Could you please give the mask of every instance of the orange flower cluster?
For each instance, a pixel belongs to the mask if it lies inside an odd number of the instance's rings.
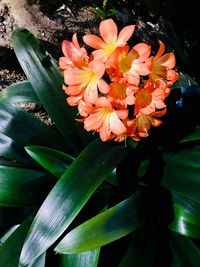
[[[64,56],[59,59],[59,66],[64,73],[64,84],[63,88],[68,96],[67,101],[69,105],[78,107],[79,114],[82,118],[77,120],[84,123],[84,128],[88,131],[94,131],[98,132],[102,141],[105,141],[113,139],[119,142],[124,141],[128,136],[138,142],[142,137],[146,137],[151,126],[157,127],[162,123],[159,117],[163,116],[166,112],[166,104],[163,102],[170,92],[170,87],[178,78],[178,74],[174,69],[176,62],[174,53],[170,53],[164,54],[165,46],[160,40],[159,50],[155,56],[151,56],[151,46],[145,43],[140,43],[131,48],[127,43],[134,31],[135,26],[131,25],[124,27],[119,33],[115,23],[111,18],[100,22],[99,30],[101,37],[91,34],[86,34],[83,38],[84,43],[95,49],[89,56],[84,47],[80,47],[76,34],[73,35],[72,42],[65,40],[62,44],[62,49]]]

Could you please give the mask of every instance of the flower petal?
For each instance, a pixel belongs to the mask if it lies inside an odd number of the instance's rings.
[[[89,46],[95,49],[99,49],[105,46],[105,44],[101,38],[95,35],[91,34],[87,34],[83,36],[83,41]]]
[[[156,64],[160,64],[167,67],[167,68],[171,69],[175,67],[176,63],[176,61],[174,53],[170,52],[172,53],[168,53],[164,55],[158,59],[157,58]]]
[[[109,93],[110,89],[109,85],[102,79],[101,78],[98,82],[98,87],[101,93],[105,94]]]
[[[139,57],[137,60],[137,62],[143,62],[147,60],[151,52],[151,46],[150,46],[145,43],[140,43],[136,45],[133,47],[133,51],[134,50],[138,53]]]
[[[129,39],[130,39],[134,31],[135,27],[135,25],[131,25],[124,27],[120,32],[117,40],[117,44],[118,46],[125,45]]]
[[[116,43],[117,41],[117,37],[118,31],[117,27],[115,23],[112,19],[109,19],[105,20],[100,23],[99,30],[101,35],[103,39],[106,43]]]
[[[125,133],[127,130],[124,124],[123,123],[119,118],[115,112],[113,112],[110,116],[110,128],[113,133],[116,134],[116,135]]]
[[[104,75],[105,69],[105,63],[104,65],[103,61],[98,60],[94,60],[90,62],[88,66],[90,68],[94,71],[99,79]]]
[[[156,60],[163,55],[163,54],[165,50],[165,46],[163,42],[161,41],[159,41],[160,47],[159,45],[159,49],[156,55],[155,56],[154,60]]]

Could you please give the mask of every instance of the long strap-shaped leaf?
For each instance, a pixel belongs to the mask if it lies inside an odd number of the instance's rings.
[[[26,221],[18,227],[15,231],[0,247],[0,266],[3,267],[17,267],[17,266],[19,259],[21,248],[22,250],[23,243],[29,228],[33,219],[33,217],[29,217]]]
[[[183,150],[176,153],[165,153],[164,157],[165,163],[164,173],[162,183],[162,185],[170,189],[177,191],[194,200],[200,202],[200,178],[199,180],[200,172],[200,151],[198,145],[192,149],[188,150]]]
[[[45,145],[63,150],[65,148],[66,144],[62,136],[48,126],[37,118],[31,114],[7,102],[2,100],[0,103],[0,132],[1,132],[14,140],[18,143],[23,146],[30,145]]]
[[[171,249],[177,261],[181,267],[199,267],[200,261],[200,251],[190,239],[188,238],[175,233],[173,233],[171,234],[170,245]]]
[[[122,159],[126,153],[126,147],[113,146],[109,143],[103,143],[97,140],[96,140],[83,150],[83,151],[73,163],[69,167],[59,180],[46,199],[36,216],[30,230],[21,253],[20,262],[20,266],[25,266],[28,264],[44,252],[52,245],[65,230],[76,216],[91,196],[102,182],[103,181],[103,177],[107,172],[112,170]]]
[[[69,254],[72,253],[79,253],[85,251],[94,249],[100,247],[120,238],[126,235],[138,227],[141,223],[143,218],[142,213],[142,206],[140,200],[139,194],[137,191],[134,195],[115,206],[96,216],[74,229],[65,236],[63,240],[56,246],[55,251],[59,253]]]
[[[83,130],[82,126],[75,122],[75,119],[77,111],[71,107],[67,105],[66,100],[66,96],[62,88],[63,79],[60,71],[51,57],[42,47],[40,43],[28,30],[24,29],[18,29],[13,32],[12,39],[14,50],[23,69],[33,87],[38,98],[45,109],[57,126],[60,131],[64,136],[70,147],[78,152],[82,151],[81,150],[79,145],[79,141],[84,140],[88,145],[88,140],[89,136],[91,142],[91,135],[89,135]]]
[[[96,249],[94,250],[88,251],[81,253],[72,254],[64,255],[61,256],[61,263],[60,267],[97,267],[99,256],[100,249]]]
[[[172,230],[183,235],[194,238],[200,238],[200,203],[187,198],[180,194],[176,192],[173,192],[172,195],[173,204],[174,208],[174,214],[175,212],[174,218],[168,227]]]
[[[4,166],[0,166],[0,206],[10,206],[14,207],[32,205],[41,202],[53,185],[53,180],[43,172],[33,170],[14,167]]]
[[[11,138],[0,132],[0,157],[3,157],[7,159],[11,160],[13,161],[9,163],[16,162],[26,165],[35,165],[33,160],[28,156],[24,149],[21,145]]]
[[[23,81],[11,85],[6,88],[0,93],[0,97],[1,101],[4,100],[11,103],[19,103],[23,102],[34,103],[39,103],[39,100],[32,86],[29,81]]]
[[[58,178],[62,175],[68,166],[73,162],[74,158],[71,156],[63,152],[53,149],[45,147],[39,146],[29,146],[25,148],[28,154],[39,164],[44,168]]]

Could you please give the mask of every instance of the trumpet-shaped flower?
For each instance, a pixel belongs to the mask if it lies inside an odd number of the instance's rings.
[[[94,58],[99,59],[103,59],[105,62],[108,58],[114,51],[117,47],[120,47],[125,45],[132,35],[134,31],[135,27],[134,25],[130,25],[123,28],[118,35],[118,31],[117,27],[115,23],[112,19],[108,19],[101,22],[99,27],[99,31],[102,38],[92,34],[86,34],[83,38],[84,42],[91,47],[97,49],[93,53]]]
[[[64,80],[67,85],[69,85],[65,90],[65,91],[68,95],[76,98],[83,95],[83,99],[88,102],[92,104],[93,104],[97,101],[98,97],[98,89],[99,89],[101,93],[108,93],[109,89],[109,87],[106,82],[101,78],[104,74],[105,70],[105,66],[103,62],[101,61],[91,61],[86,68],[86,66],[80,69],[78,68],[69,68],[65,70],[64,71]]]
[[[88,61],[87,50],[79,45],[76,33],[75,33],[72,38],[72,42],[65,40],[62,43],[62,51],[64,55],[64,57],[60,57],[59,62],[59,66],[63,71],[71,66],[75,66],[73,65],[80,67],[84,65],[85,65],[85,61]]]
[[[110,86],[110,90],[107,96],[110,101],[116,104],[116,106],[127,108],[127,105],[133,105],[135,101],[135,97],[134,92],[139,88],[137,87],[127,83],[125,80],[125,79],[122,78],[117,81],[111,83]]]
[[[159,49],[156,55],[151,57],[148,62],[151,67],[150,79],[155,83],[157,82],[159,83],[164,81],[167,85],[171,85],[174,83],[175,83],[179,76],[177,72],[174,70],[172,69],[175,67],[176,61],[175,57],[173,52],[165,54],[164,53],[165,49],[165,45],[160,41],[159,43],[160,43]]]
[[[117,48],[110,59],[109,59],[107,64],[108,68],[108,73],[112,75],[110,76],[115,78],[119,76],[123,76],[130,84],[138,85],[140,81],[140,76],[144,76],[149,75],[150,71],[148,67],[145,62],[146,62],[150,54],[151,48],[148,44],[140,43],[136,45],[130,50],[129,51],[129,47],[127,44],[126,46]]]
[[[128,110],[115,110],[111,104],[106,97],[100,97],[97,101],[95,106],[91,112],[91,113],[84,121],[84,127],[87,131],[91,131],[93,130],[99,132],[101,140],[106,141],[111,139],[116,135],[118,135],[126,133],[126,128],[123,123],[122,120],[126,118],[128,115]]]
[[[136,93],[134,113],[134,115],[137,115],[139,113],[146,115],[154,113],[157,109],[164,109],[166,106],[165,102],[164,104],[164,99],[165,99],[167,95],[166,91],[167,91],[166,87],[156,87],[154,88],[153,84],[149,82],[147,82],[145,86],[143,88],[139,88]]]
[[[155,117],[156,116],[161,116],[161,114],[157,113],[150,115],[145,115],[141,113],[138,113],[135,119],[129,121],[128,124],[129,128],[132,128],[132,137],[135,141],[139,141],[141,138],[142,137],[146,137],[150,134],[148,132],[151,126],[156,127],[161,125],[162,123],[163,122]]]

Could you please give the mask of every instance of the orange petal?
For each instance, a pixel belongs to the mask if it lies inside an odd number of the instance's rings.
[[[81,94],[83,90],[82,86],[80,85],[70,85],[72,86],[65,87],[65,91],[68,95],[72,96],[76,96]]]
[[[66,69],[68,70],[64,70],[64,82],[68,85],[74,85],[82,83],[83,79],[84,79],[84,75],[83,71],[82,71],[78,69]]]
[[[101,93],[105,94],[109,93],[110,89],[109,85],[102,79],[101,78],[98,82],[98,87]]]
[[[113,133],[116,134],[116,135],[125,133],[127,130],[125,126],[119,118],[116,113],[114,113],[110,115],[110,128]]]
[[[151,46],[148,45],[144,43],[140,43],[136,45],[133,47],[133,51],[134,50],[138,53],[139,57],[140,58],[136,61],[138,62],[142,62],[146,61],[149,56],[151,52]]]
[[[96,107],[104,107],[112,109],[112,106],[109,100],[105,97],[101,97],[97,100],[96,105]]]
[[[89,46],[95,49],[99,49],[105,46],[105,44],[101,38],[95,35],[91,34],[87,34],[83,36],[83,41]]]
[[[103,61],[97,60],[93,60],[95,61],[91,61],[88,66],[90,68],[95,72],[98,78],[100,78],[104,75],[105,69],[105,63],[104,65]]]
[[[75,32],[72,37],[72,41],[73,43],[76,48],[80,49],[80,46],[77,38],[77,34]]]
[[[75,106],[78,105],[79,101],[82,99],[82,95],[78,95],[80,96],[71,96],[66,99],[68,104],[71,106]]]
[[[68,68],[70,64],[71,66],[72,62],[72,61],[66,57],[60,57],[59,60],[59,67],[63,70]]]
[[[155,56],[154,60],[156,60],[163,55],[163,54],[165,50],[165,46],[163,42],[161,41],[159,41],[160,47],[159,45],[159,49],[156,55]]]
[[[111,136],[111,131],[109,127],[107,127],[104,125],[105,126],[101,127],[99,132],[101,140],[104,142],[110,140]]]
[[[124,27],[120,32],[118,37],[117,40],[117,45],[125,45],[127,42],[131,37],[134,31],[135,27],[135,25],[131,25]]]
[[[167,73],[167,80],[168,80],[174,83],[175,82],[176,82],[179,77],[179,74],[174,70],[168,70]]]
[[[112,19],[109,19],[105,20],[100,23],[99,30],[101,35],[103,39],[106,43],[116,43],[117,41],[117,37],[118,31],[117,27],[115,23]]]
[[[176,63],[176,61],[174,53],[168,53],[159,58],[156,62],[156,64],[160,64],[167,67],[169,69],[173,69],[171,68],[175,67]]]
[[[117,110],[116,112],[119,118],[123,120],[127,118],[128,116],[128,110]]]

